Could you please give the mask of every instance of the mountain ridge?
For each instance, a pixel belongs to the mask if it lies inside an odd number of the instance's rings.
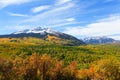
[[[99,36],[95,37],[88,37],[83,39],[84,42],[88,44],[101,44],[114,43],[119,43],[119,41],[115,40],[115,39],[104,36]]]
[[[0,35],[0,38],[7,38],[5,37],[10,38],[15,38],[30,37],[40,38],[44,40],[45,40],[49,37],[47,36],[53,36],[57,37],[61,39],[61,41],[66,41],[64,40],[69,41],[68,45],[77,45],[86,44],[81,40],[77,39],[76,37],[72,36],[71,35],[56,31],[46,28],[36,27],[38,28],[31,29],[27,29],[19,31],[6,35]],[[51,40],[52,42],[52,39]]]

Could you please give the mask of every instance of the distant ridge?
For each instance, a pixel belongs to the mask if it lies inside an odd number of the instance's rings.
[[[83,39],[84,42],[88,44],[101,44],[114,43],[118,43],[120,42],[114,39],[110,38],[109,38],[105,36],[101,37],[88,37]]]

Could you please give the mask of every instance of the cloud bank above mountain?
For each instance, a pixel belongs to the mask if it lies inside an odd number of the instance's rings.
[[[98,0],[55,0],[12,0],[1,0],[0,3],[0,12],[1,10],[0,17],[0,26],[4,27],[4,28],[0,30],[0,34],[5,34],[13,32],[17,30],[36,27],[42,26],[40,27],[45,27],[52,28],[59,31],[63,32],[68,33],[75,36],[79,38],[93,36],[108,36],[112,37],[116,39],[120,39],[120,32],[119,34],[120,28],[119,29],[120,23],[120,9],[119,4],[120,6],[120,1],[118,0],[102,0],[104,1]]]

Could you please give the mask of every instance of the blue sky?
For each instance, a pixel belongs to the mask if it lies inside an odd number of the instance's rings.
[[[78,38],[90,37],[101,36],[107,36],[115,39],[120,40],[120,0],[0,0],[0,34],[7,34],[20,30],[38,27],[45,27],[50,28],[54,30],[60,31],[65,33],[70,34],[77,37]]]

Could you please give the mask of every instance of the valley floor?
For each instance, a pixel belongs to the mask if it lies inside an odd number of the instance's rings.
[[[15,43],[0,43],[0,80],[120,80],[120,45],[118,44],[91,45],[73,46],[54,45],[52,44],[41,45],[29,44],[25,44],[19,43],[21,44]]]

